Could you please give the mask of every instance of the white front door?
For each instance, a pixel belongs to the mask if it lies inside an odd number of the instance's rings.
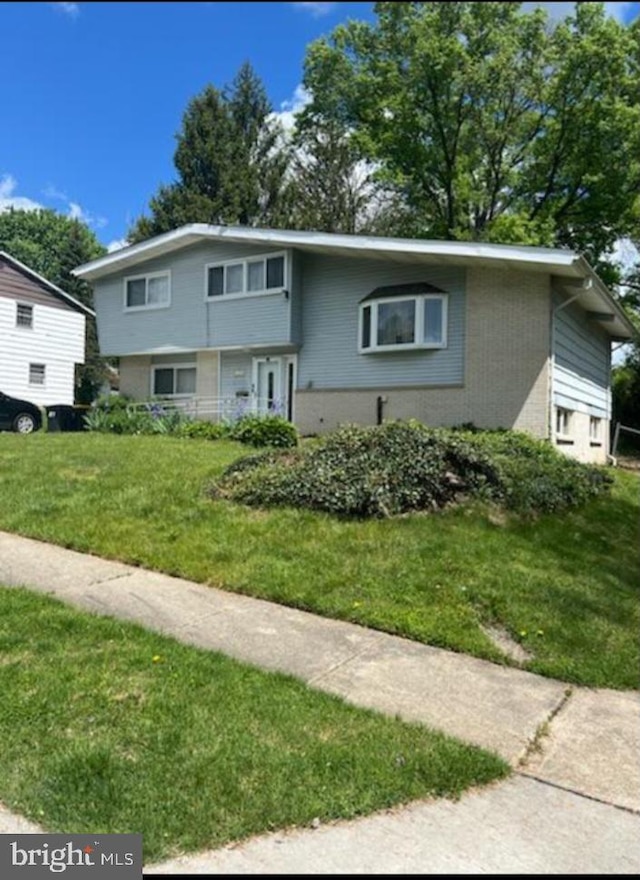
[[[282,359],[277,357],[254,358],[256,409],[258,414],[264,414],[274,411],[282,415],[283,410],[282,379]]]

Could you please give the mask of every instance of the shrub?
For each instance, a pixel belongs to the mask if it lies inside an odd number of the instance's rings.
[[[223,423],[214,423],[209,421],[199,420],[183,421],[176,431],[177,435],[181,437],[193,438],[209,440],[217,440],[229,435],[230,430],[229,426]]]
[[[511,509],[524,512],[548,511],[582,503],[606,489],[611,480],[603,471],[574,461],[555,451],[549,444],[512,432],[470,432],[428,428],[416,422],[392,422],[376,428],[344,427],[312,446],[299,450],[259,455],[240,460],[227,469],[214,489],[213,494],[256,506],[282,505],[327,511],[334,514],[359,517],[388,516],[413,511],[435,510],[455,501],[470,497],[496,501]]]
[[[268,415],[244,415],[231,425],[229,431],[230,437],[244,444],[259,447],[289,448],[297,446],[298,440],[298,434],[295,426],[280,415],[266,414]]]
[[[85,416],[85,423],[88,430],[120,434],[173,434],[178,432],[186,417],[177,409],[167,409],[159,402],[151,402],[144,404],[134,404],[125,398],[114,396],[101,399]]]

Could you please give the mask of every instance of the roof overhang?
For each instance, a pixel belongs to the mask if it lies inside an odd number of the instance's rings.
[[[95,281],[114,273],[130,269],[148,260],[167,255],[195,244],[211,241],[254,245],[278,248],[293,248],[304,252],[382,260],[403,263],[468,267],[480,265],[506,269],[537,271],[562,279],[592,282],[592,294],[586,291],[580,304],[590,311],[615,316],[600,323],[614,339],[631,339],[635,331],[622,309],[585,259],[571,250],[470,242],[418,240],[317,232],[190,224],[148,240],[119,250],[76,268],[73,274],[88,281]]]
[[[16,258],[4,251],[0,250],[0,258],[4,259],[16,268],[45,287],[59,298],[64,300],[67,304],[89,316],[95,317],[95,312],[89,307],[79,301],[29,267],[24,264]]]

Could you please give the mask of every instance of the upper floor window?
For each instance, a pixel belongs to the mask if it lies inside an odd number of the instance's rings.
[[[44,385],[46,376],[46,367],[44,364],[34,363],[29,363],[29,384],[34,385]]]
[[[447,344],[447,315],[448,295],[428,283],[419,283],[378,288],[360,302],[359,352],[372,352],[411,349],[444,348]]]
[[[170,272],[157,272],[125,279],[125,310],[164,308],[170,306]]]
[[[16,326],[19,327],[31,329],[33,328],[33,312],[34,308],[33,305],[27,304],[17,303],[16,320]]]
[[[220,296],[256,294],[282,290],[285,284],[285,254],[279,254],[263,257],[238,260],[206,265],[206,295],[207,299]]]

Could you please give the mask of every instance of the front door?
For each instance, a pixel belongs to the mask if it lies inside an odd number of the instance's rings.
[[[266,357],[255,359],[255,383],[256,409],[259,414],[265,414],[269,412],[275,412],[283,415],[282,375],[282,365],[281,358],[274,358]]]

